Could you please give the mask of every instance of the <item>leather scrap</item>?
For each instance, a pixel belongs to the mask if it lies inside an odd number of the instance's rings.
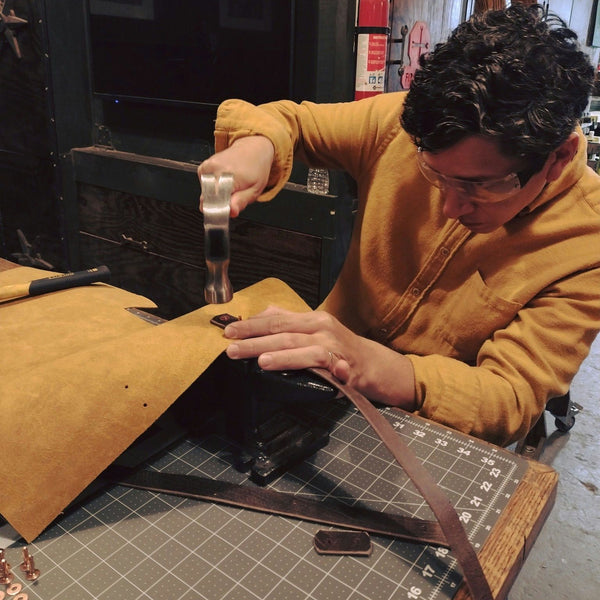
[[[233,301],[216,307],[209,305],[158,326],[149,325],[123,309],[128,306],[152,307],[151,301],[105,284],[97,284],[4,303],[0,306],[0,405],[4,417],[0,421],[0,435],[4,468],[0,470],[0,514],[29,542],[36,538],[63,510],[150,426],[203,372],[229,344],[219,329],[209,323],[214,314],[226,311],[246,318],[263,310],[272,303],[294,311],[310,310],[304,301],[284,283],[275,279],[267,279],[234,294]],[[32,280],[33,269],[21,267],[0,273],[0,283]],[[47,271],[38,270],[38,277],[47,277]]]
[[[364,556],[370,556],[372,552],[372,545],[369,535],[366,531],[326,530],[319,530],[315,535],[313,541],[314,547],[317,553],[325,555],[341,555]]]
[[[109,467],[103,476],[113,483],[129,487],[165,493],[273,514],[329,525],[366,531],[370,533],[446,547],[448,546],[444,535],[437,522],[381,512],[332,500],[316,500],[253,485],[232,483],[193,475],[175,474],[144,469],[138,470],[130,470],[117,467]]]

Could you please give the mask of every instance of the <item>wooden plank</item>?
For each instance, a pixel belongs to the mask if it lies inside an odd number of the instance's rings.
[[[531,461],[529,469],[494,527],[490,536],[484,545],[479,555],[481,563],[496,600],[503,600],[508,597],[508,593],[554,504],[558,482],[558,474],[550,467]],[[464,583],[459,589],[454,600],[473,600]]]
[[[18,265],[14,263],[4,259],[0,257],[0,272],[8,270],[16,267],[20,265]]]

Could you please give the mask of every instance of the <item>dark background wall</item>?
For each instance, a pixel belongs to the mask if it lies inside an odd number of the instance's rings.
[[[5,19],[0,24],[0,251],[3,257],[26,260],[18,254],[40,255],[52,265],[61,268],[64,264],[64,252],[62,240],[62,219],[57,184],[55,143],[50,114],[47,74],[48,65],[42,5],[38,0],[6,0],[3,9]],[[25,251],[23,246],[24,240],[17,236],[18,229],[32,246]],[[11,23],[11,11],[26,23]]]

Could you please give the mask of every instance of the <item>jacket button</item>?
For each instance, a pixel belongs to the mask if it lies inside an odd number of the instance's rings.
[[[412,288],[411,292],[413,296],[419,296],[421,292],[421,290],[420,289],[415,287],[416,288]]]

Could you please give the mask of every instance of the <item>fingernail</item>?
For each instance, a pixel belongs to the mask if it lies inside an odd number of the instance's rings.
[[[239,357],[239,346],[236,344],[232,344],[227,347],[226,352],[227,356],[230,358],[234,359]]]
[[[263,368],[268,368],[273,362],[272,355],[268,354],[264,354],[259,357],[259,358],[258,362],[260,367]]]
[[[238,334],[236,326],[231,325],[227,325],[229,326],[225,327],[224,332],[225,337],[229,338],[234,339],[238,337],[237,332]]]

